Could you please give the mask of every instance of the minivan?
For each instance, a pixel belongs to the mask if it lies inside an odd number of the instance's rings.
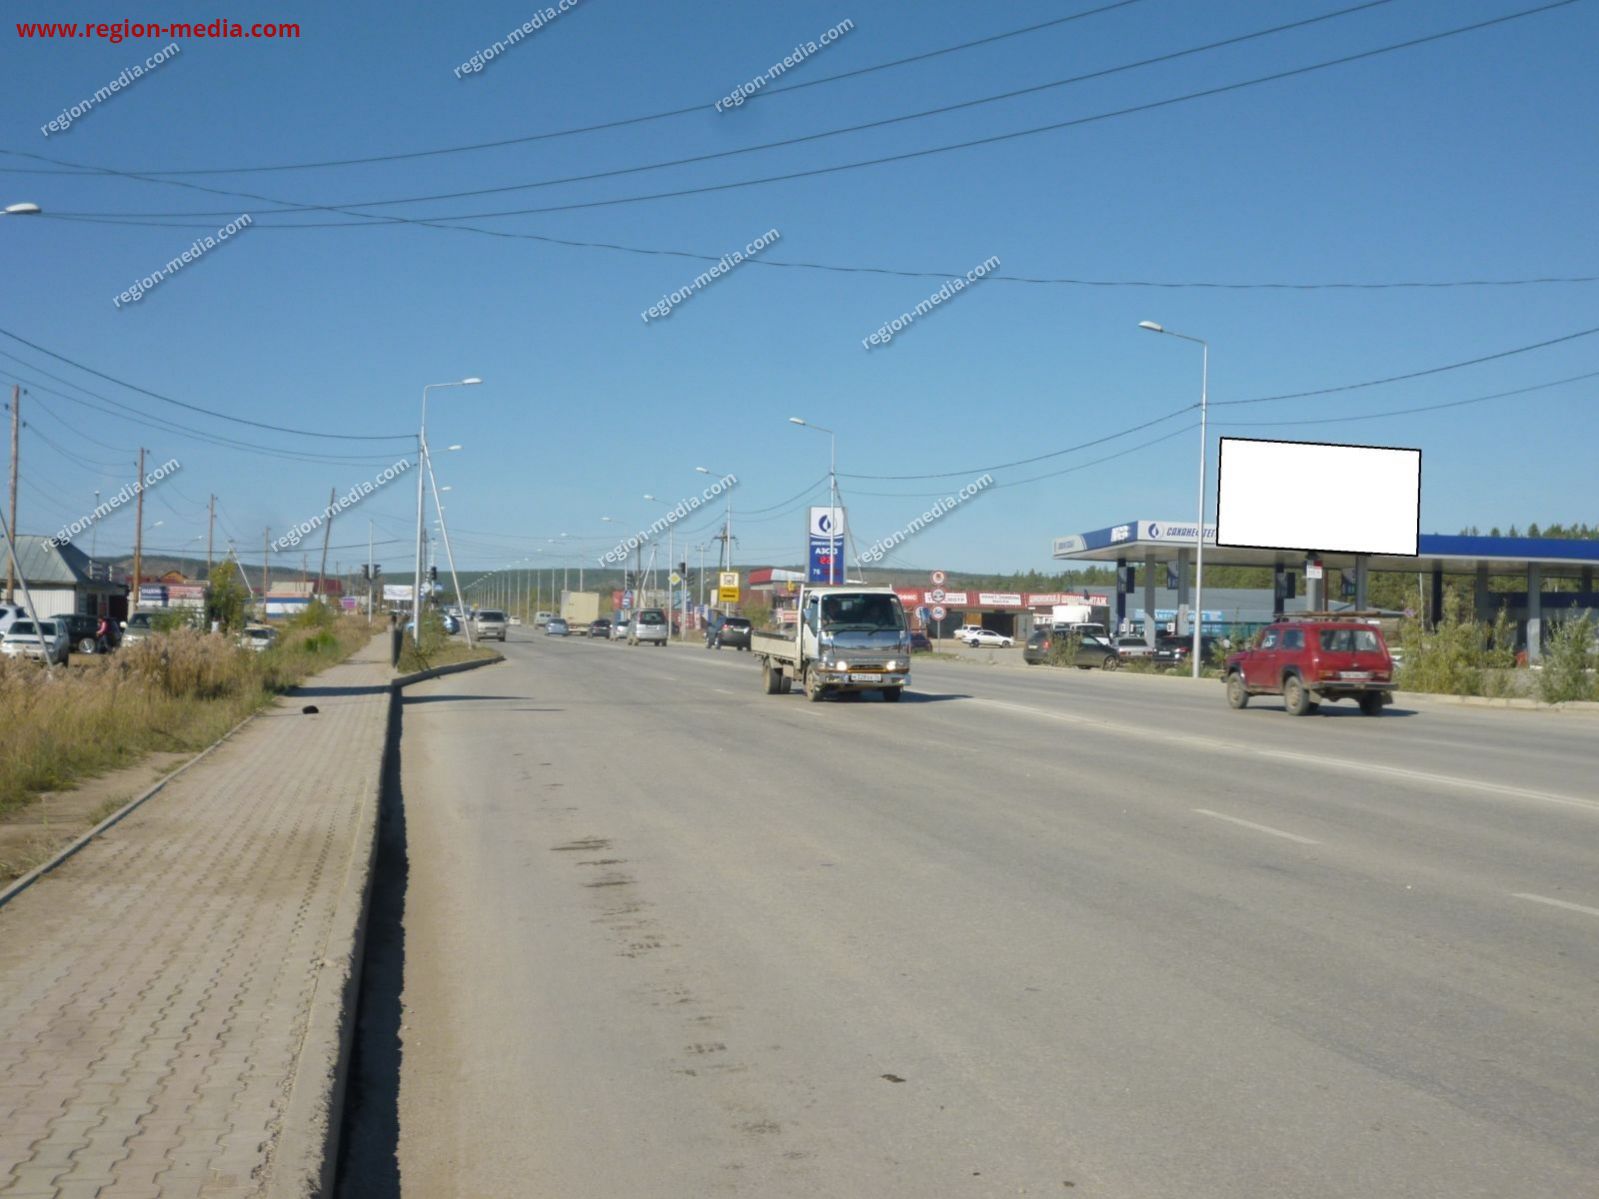
[[[656,608],[641,609],[630,622],[627,641],[629,645],[638,645],[652,643],[663,646],[667,644],[669,627],[664,612]]]

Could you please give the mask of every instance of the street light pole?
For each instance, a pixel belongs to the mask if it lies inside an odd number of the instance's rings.
[[[1152,321],[1142,321],[1138,327],[1153,332],[1168,335],[1200,344],[1202,348],[1201,430],[1199,464],[1196,542],[1195,611],[1191,653],[1193,678],[1200,678],[1203,616],[1203,563],[1208,437],[1207,425],[1208,407],[1208,343],[1203,339],[1171,331]]]
[[[790,417],[789,422],[793,424],[827,434],[830,439],[829,493],[830,499],[828,520],[832,525],[838,523],[838,504],[836,478],[836,435],[833,430],[818,426],[797,417]],[[836,583],[838,551],[842,549],[844,539],[841,531],[835,540],[834,534],[837,530],[829,528],[829,584]]]
[[[413,578],[413,642],[420,649],[421,624],[420,620],[421,606],[424,522],[424,477],[427,473],[425,427],[428,392],[435,389],[482,384],[479,377],[469,377],[462,380],[440,384],[426,385],[423,390],[422,404],[418,440],[417,531],[416,538],[415,571]]]

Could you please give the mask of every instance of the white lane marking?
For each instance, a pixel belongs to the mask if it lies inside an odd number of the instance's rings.
[[[1205,815],[1253,830],[1290,840],[1301,844],[1314,845],[1321,844],[1318,841],[1260,824],[1206,809],[1194,808],[1194,812]]]
[[[1154,741],[1187,746],[1213,753],[1232,754],[1297,763],[1339,772],[1374,775],[1406,781],[1507,796],[1599,812],[1599,801],[1472,779],[1346,759],[1337,759],[1296,751],[1278,750],[1178,733],[1166,733],[1143,727],[1136,728],[1096,718],[987,699],[973,698],[965,702],[1023,713],[1060,722],[1090,726],[1147,743]]]
[[[1599,918],[1599,908],[1592,907],[1552,898],[1545,897],[1528,893],[1512,893],[1512,897],[1535,902],[1582,913]]]

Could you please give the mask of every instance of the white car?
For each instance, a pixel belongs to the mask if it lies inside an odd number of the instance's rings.
[[[13,657],[20,656],[45,659],[52,663],[63,664],[67,662],[69,647],[65,632],[60,623],[52,620],[39,621],[36,631],[34,621],[24,619],[13,621],[0,643],[0,654]]]
[[[979,629],[966,635],[964,639],[968,647],[1010,648],[1014,646],[1013,638],[985,629]]]
[[[243,648],[258,652],[264,652],[275,645],[278,637],[278,630],[268,626],[252,625],[247,627],[238,635],[238,644]]]
[[[550,620],[554,618],[557,614],[547,611],[537,611],[534,617],[534,627],[540,629],[544,628]]]
[[[20,619],[27,619],[26,610],[22,605],[0,603],[0,638],[6,632],[14,621]]]
[[[979,625],[965,625],[956,630],[952,636],[954,640],[962,642],[968,641],[974,635],[988,631]]]

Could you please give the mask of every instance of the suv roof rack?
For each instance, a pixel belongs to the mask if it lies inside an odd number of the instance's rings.
[[[1347,620],[1360,621],[1374,619],[1385,619],[1396,618],[1396,614],[1391,614],[1378,610],[1345,610],[1343,611],[1303,611],[1285,612],[1277,618],[1279,622],[1287,622],[1299,620]]]

